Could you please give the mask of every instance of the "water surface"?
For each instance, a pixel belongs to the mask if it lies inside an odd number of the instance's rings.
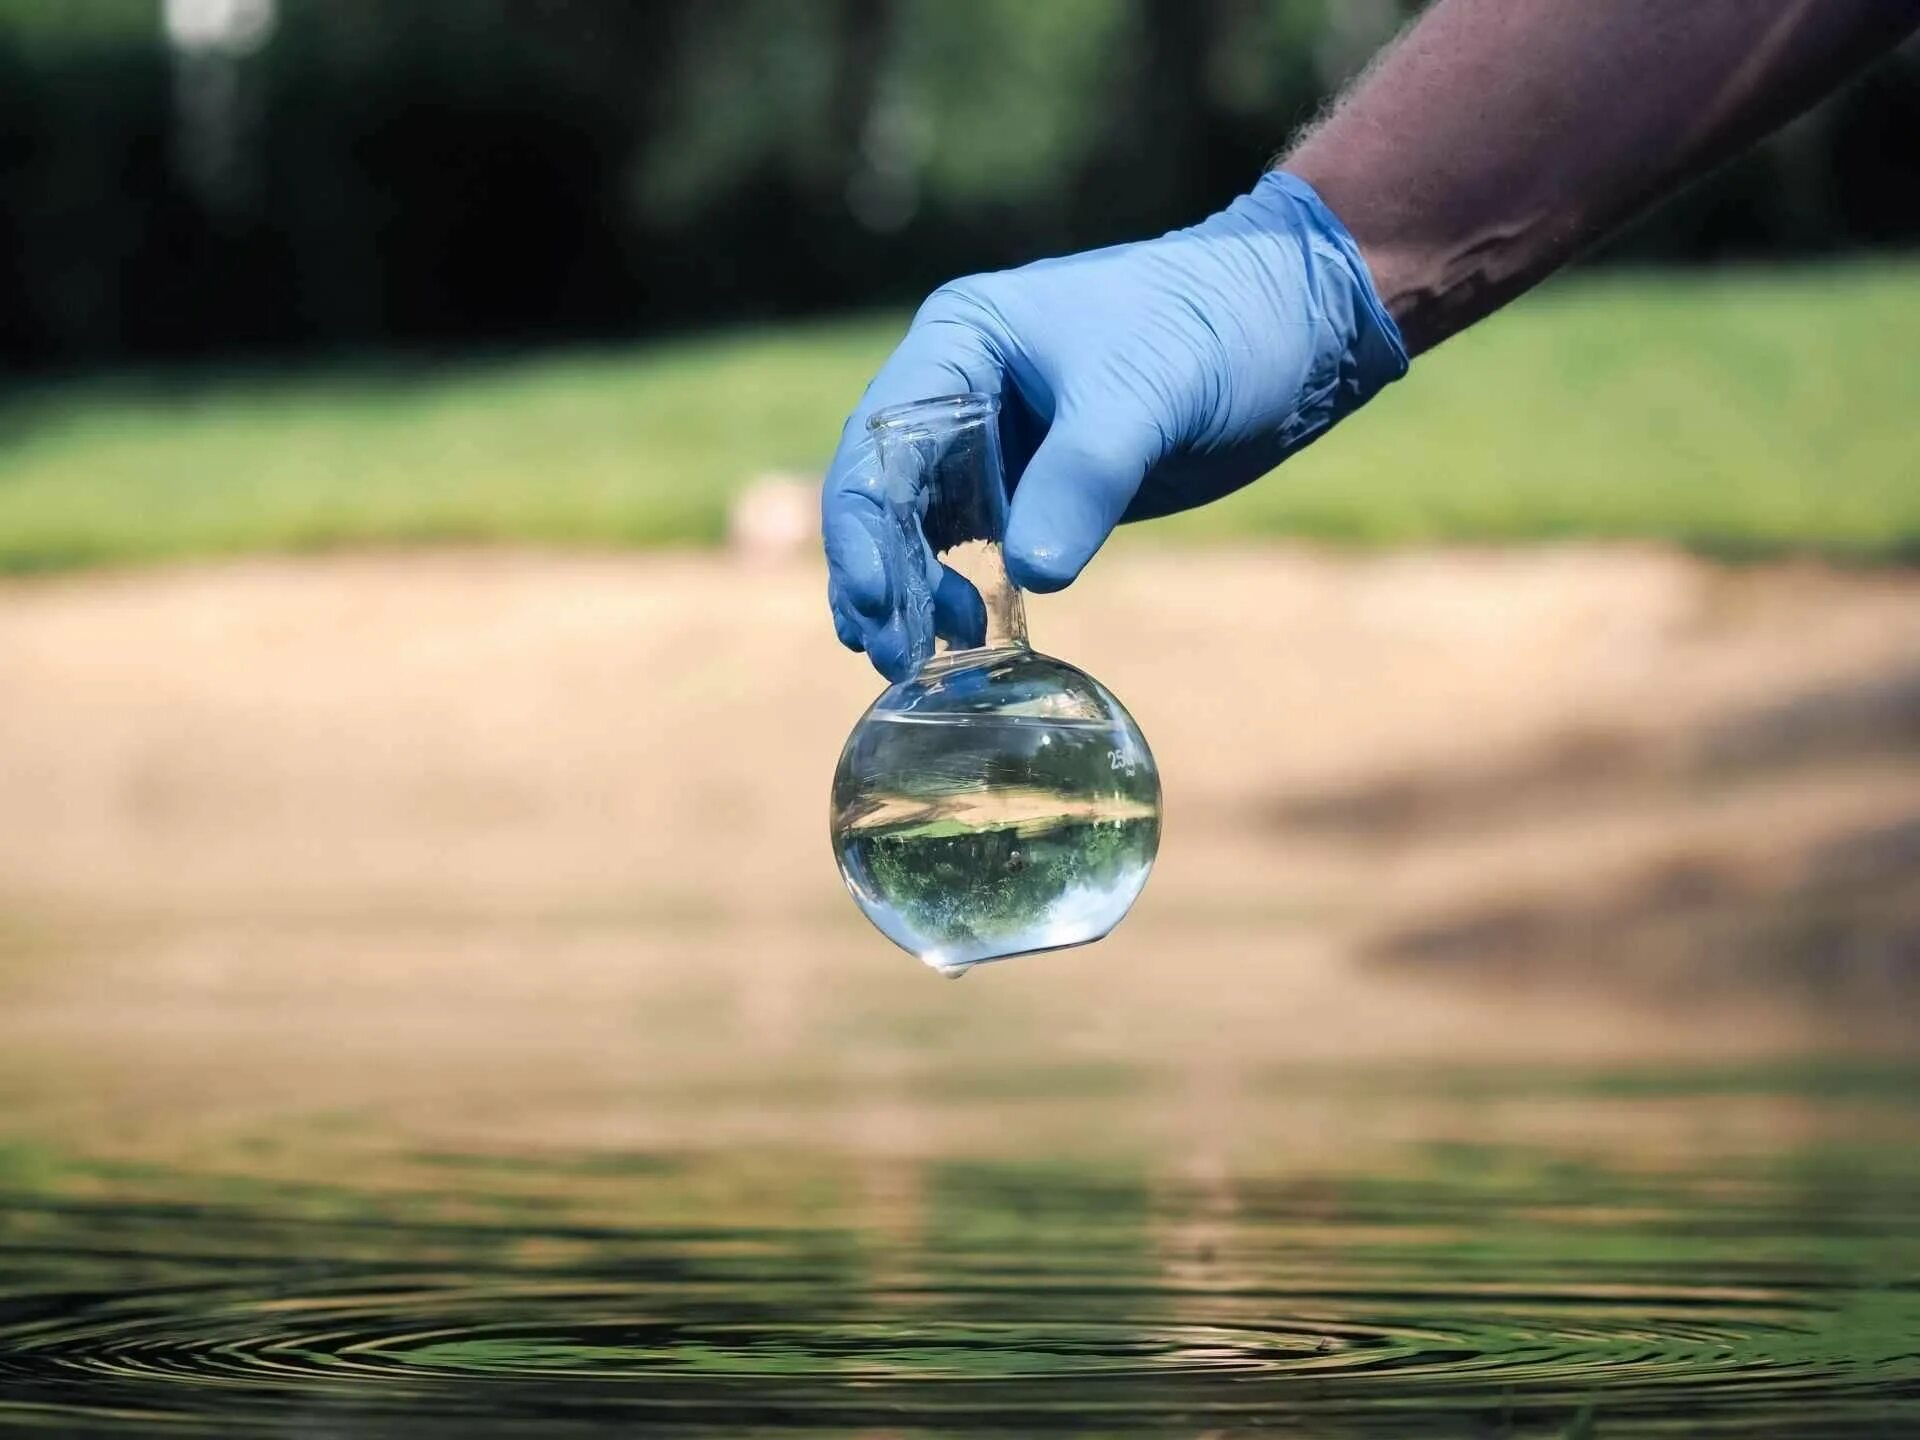
[[[634,1096],[576,1092],[533,1098],[498,1128],[446,1109],[279,1107],[171,1140],[145,1159],[113,1158],[113,1134],[17,1140],[0,1153],[0,1424],[25,1433],[196,1435],[972,1434],[976,1433],[1558,1436],[1896,1434],[1920,1428],[1920,1087],[1901,1065],[1795,1063],[1734,1068],[1277,1067],[1243,1076],[1226,1124],[1163,1128],[1139,1122],[1178,1076],[1123,1067],[955,1073],[946,1089],[891,1085],[895,1109],[833,1086],[790,1098],[781,1135],[640,1147],[607,1139]],[[739,1088],[677,1094],[688,1113],[741,1101]]]

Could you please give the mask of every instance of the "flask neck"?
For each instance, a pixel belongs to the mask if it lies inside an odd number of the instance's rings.
[[[983,645],[977,648],[991,650],[1029,648],[1026,617],[1021,593],[1008,578],[1001,542],[994,540],[976,540],[957,545],[942,553],[941,560],[975,587],[983,603],[986,619]]]
[[[894,406],[875,413],[868,422],[878,466],[877,478],[907,554],[917,561],[923,545],[974,588],[984,608],[983,641],[977,646],[957,646],[942,640],[946,654],[1028,649],[1026,621],[1020,593],[1008,576],[1002,547],[1008,516],[1008,498],[1000,447],[997,397],[967,392]],[[908,635],[916,664],[923,663],[935,649],[936,636],[923,631]]]

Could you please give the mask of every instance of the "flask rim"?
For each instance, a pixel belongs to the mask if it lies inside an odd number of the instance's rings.
[[[871,434],[935,434],[992,419],[1000,410],[999,397],[981,392],[963,392],[892,405],[879,410],[868,418],[867,427]]]

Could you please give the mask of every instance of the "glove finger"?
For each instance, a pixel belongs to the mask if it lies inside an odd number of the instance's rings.
[[[984,602],[977,589],[967,578],[943,564],[939,580],[934,592],[934,617],[936,633],[956,648],[975,648],[985,643],[987,615]]]
[[[1064,409],[1026,467],[1013,496],[1005,549],[1009,575],[1020,587],[1043,594],[1071,584],[1118,523],[1163,448],[1156,434],[1140,426],[1120,431]]]
[[[886,560],[884,532],[877,522],[882,518],[877,508],[848,503],[832,508],[822,521],[829,572],[830,603],[837,609],[844,607],[858,617],[875,621],[883,620],[892,608],[892,592]]]
[[[837,518],[834,529],[858,532],[840,537],[829,585],[829,601],[837,636],[852,649],[867,651],[878,666],[882,655],[897,657],[880,667],[894,679],[903,667],[909,673],[932,656],[937,628],[935,598],[942,567],[907,515],[896,505],[881,513],[848,514]]]
[[[876,374],[849,420],[847,430],[863,439],[867,419],[876,411],[895,405],[969,392],[1000,396],[1005,381],[1004,370],[993,346],[977,326],[947,310],[936,300],[928,303],[890,358]]]
[[[900,667],[917,667],[931,652],[938,619],[932,599],[941,575],[917,518],[890,502],[865,422],[874,411],[887,406],[969,390],[998,394],[1002,383],[1000,366],[980,331],[956,319],[929,318],[924,314],[876,377],[843,428],[840,444],[826,475],[822,495],[822,533],[830,574],[829,594],[837,632],[844,642],[853,630],[879,670],[898,680]],[[956,629],[965,630],[967,622],[963,606],[954,611]]]
[[[888,680],[896,683],[908,679],[918,669],[922,657],[916,655],[903,619],[897,616],[867,633],[865,648],[873,665]]]
[[[857,652],[864,651],[865,647],[863,628],[857,615],[848,604],[837,598],[829,598],[837,637],[847,649]]]
[[[844,423],[839,445],[827,469],[822,494],[823,535],[830,563],[842,543],[858,544],[857,537],[835,525],[841,515],[882,507],[879,470],[867,430],[867,421],[874,412],[893,405],[968,391],[999,395],[1004,374],[985,337],[975,328],[956,320],[922,321],[916,324],[869,385],[860,402]],[[849,556],[848,571],[861,573],[860,560]]]

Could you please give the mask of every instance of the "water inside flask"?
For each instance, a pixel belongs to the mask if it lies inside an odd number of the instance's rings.
[[[979,963],[1099,940],[1125,916],[1147,880],[1158,847],[1161,810],[1157,767],[1139,727],[1114,695],[1082,670],[1029,648],[1022,598],[1007,576],[1001,552],[1007,507],[995,398],[971,393],[891,408],[873,416],[865,484],[873,512],[864,518],[886,565],[890,597],[916,672],[888,688],[861,717],[842,751],[831,791],[831,838],[841,876],[867,918],[900,947],[954,978]]]

